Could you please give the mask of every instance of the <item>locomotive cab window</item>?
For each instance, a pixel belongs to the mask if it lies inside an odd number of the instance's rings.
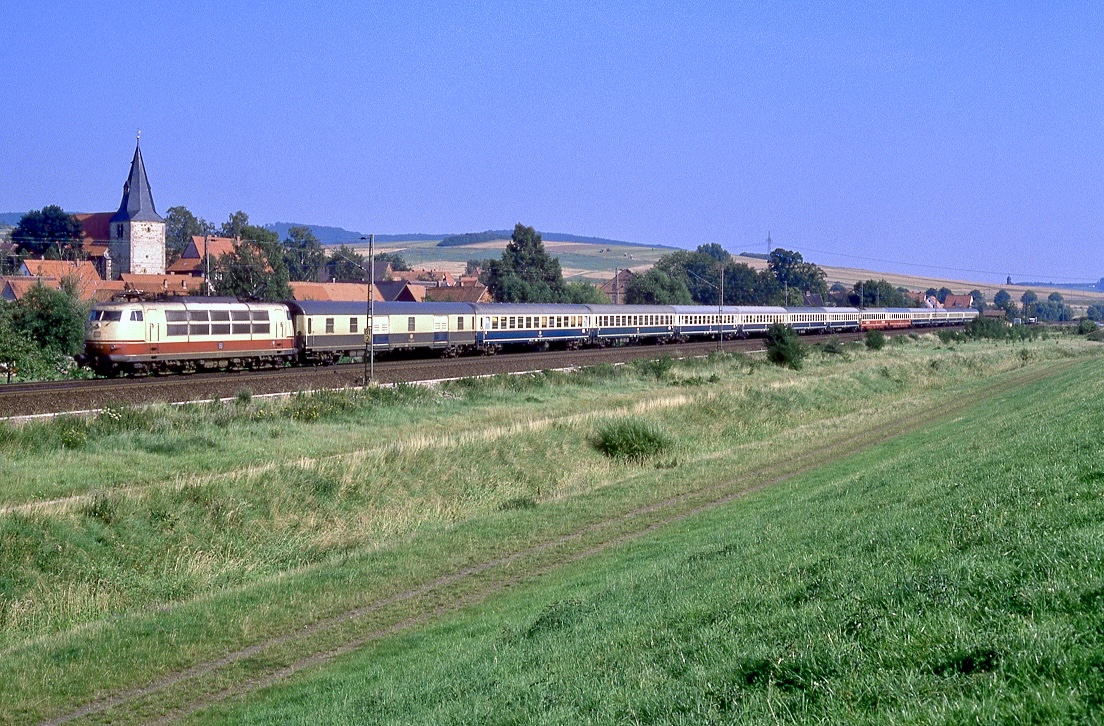
[[[143,322],[143,310],[132,310],[130,314],[130,320],[136,322]]]

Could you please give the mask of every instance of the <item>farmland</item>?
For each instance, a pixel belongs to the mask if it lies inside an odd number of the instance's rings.
[[[519,720],[724,720],[738,714],[783,718],[986,714],[990,717],[1085,713],[1092,671],[1091,601],[1104,569],[1089,549],[1099,538],[1098,462],[1086,436],[1100,427],[1101,345],[1066,335],[1025,343],[941,342],[928,336],[906,337],[876,353],[856,345],[814,354],[800,373],[733,356],[451,383],[434,389],[408,388],[303,396],[281,403],[252,400],[144,410],[111,409],[97,418],[0,429],[0,563],[0,719],[17,722],[67,715],[125,723],[169,716],[208,720],[483,721],[516,713]],[[594,445],[603,426],[625,420],[648,422],[662,435],[660,450],[643,458],[610,458]],[[1034,642],[1047,670],[1027,656]]]

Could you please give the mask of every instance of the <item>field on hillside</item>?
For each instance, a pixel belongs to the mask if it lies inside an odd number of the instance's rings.
[[[850,287],[861,280],[884,279],[894,286],[917,291],[946,287],[956,294],[965,294],[975,289],[980,290],[990,302],[999,290],[1004,289],[1017,301],[1024,292],[1032,290],[1043,300],[1052,292],[1058,292],[1082,314],[1087,305],[1104,300],[1104,292],[1072,290],[1052,287],[993,284],[966,280],[881,272],[856,268],[822,266],[830,283],[839,282]],[[672,248],[624,246],[604,246],[571,242],[546,242],[547,250],[559,259],[566,278],[602,282],[611,278],[615,270],[628,268],[638,272],[646,271],[662,256],[671,252]],[[377,245],[380,251],[399,252],[412,266],[438,269],[457,274],[463,271],[467,260],[500,256],[508,241],[504,239],[475,245],[443,248],[436,247],[436,241],[391,243]],[[758,258],[734,256],[734,260],[758,269],[766,268],[766,261]]]
[[[611,278],[616,269],[630,268],[639,271],[647,270],[664,254],[671,252],[671,248],[609,245],[596,245],[587,243],[550,241],[545,243],[546,249],[560,261],[564,277],[570,280],[586,280],[592,282],[601,282]],[[468,259],[499,258],[509,240],[504,239],[471,245],[441,248],[436,246],[436,242],[410,242],[381,244],[376,246],[380,251],[397,252],[412,266],[439,269],[455,274],[462,273]],[[365,253],[366,247],[358,249]]]
[[[127,723],[182,717],[213,721],[518,720],[696,720],[780,709],[783,715],[873,713],[944,688],[946,708],[997,708],[995,693],[1014,697],[1006,708],[1074,708],[1066,671],[1055,665],[1035,692],[1019,641],[990,622],[1071,653],[1085,623],[1045,588],[1066,594],[1104,578],[1099,556],[1086,558],[1074,534],[1099,542],[1095,497],[1069,483],[1086,474],[1099,424],[1104,346],[1065,334],[1022,343],[956,342],[919,334],[873,352],[858,344],[821,346],[798,373],[736,355],[458,382],[431,389],[410,387],[305,395],[274,403],[242,394],[235,403],[109,410],[95,418],[0,428],[0,722],[20,723],[54,717]],[[1014,547],[1024,571],[995,570],[991,555]],[[962,608],[986,587],[992,596],[981,609]],[[901,620],[901,637],[882,640]]]

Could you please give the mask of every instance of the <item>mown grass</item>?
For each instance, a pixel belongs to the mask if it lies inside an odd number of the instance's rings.
[[[436,625],[374,644],[330,667],[254,696],[245,705],[215,707],[198,720],[207,723],[729,723],[733,722],[924,723],[1096,723],[1104,710],[1104,457],[1098,445],[1104,414],[1102,364],[1094,362],[1012,394],[999,396],[956,419],[889,442],[531,583]]]
[[[1095,354],[1099,346],[1068,340],[1015,348],[964,342],[951,351],[927,337],[875,354],[853,349],[809,358],[805,374],[722,355],[682,362],[462,381],[435,389],[412,388],[304,396],[277,403],[240,398],[231,403],[139,410],[111,409],[97,418],[0,429],[0,468],[14,475],[0,495],[0,721],[25,721],[258,641],[288,632],[478,561],[499,556],[711,482],[724,481],[841,437],[958,396],[1010,371]],[[627,418],[660,428],[671,437],[671,446],[653,466],[608,458],[591,445],[603,423]],[[317,645],[287,645],[288,656]],[[264,667],[269,653],[241,671]],[[66,431],[80,432],[83,439],[66,441]]]

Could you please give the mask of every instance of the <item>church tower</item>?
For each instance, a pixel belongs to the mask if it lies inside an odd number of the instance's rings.
[[[143,274],[165,274],[166,236],[165,222],[155,209],[151,190],[146,173],[139,143],[136,147],[128,178],[124,185],[120,208],[110,220],[110,249],[114,278],[125,272]]]

